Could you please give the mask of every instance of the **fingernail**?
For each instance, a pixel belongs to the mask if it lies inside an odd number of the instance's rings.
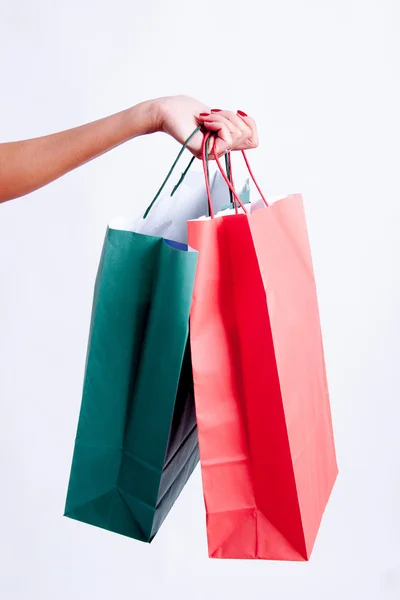
[[[211,109],[211,112],[221,112],[221,109]]]
[[[200,113],[200,116],[208,116],[211,114],[209,113]]]
[[[248,115],[244,112],[240,110],[239,111],[238,109],[237,114],[243,117],[247,117]]]

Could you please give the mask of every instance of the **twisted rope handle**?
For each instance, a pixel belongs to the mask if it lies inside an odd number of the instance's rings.
[[[178,155],[170,169],[166,177],[154,198],[146,210],[143,216],[143,220],[146,218],[156,202],[168,181],[178,162],[188,145],[192,138],[201,130],[202,126],[198,126],[192,133],[183,145]],[[177,185],[174,189],[171,195],[173,195],[185,176],[194,159],[194,157],[190,161],[189,167],[186,168],[184,173],[181,177]]]
[[[228,186],[235,209],[236,214],[238,214],[238,206],[240,206],[246,215],[248,213],[235,189],[232,177],[231,154],[229,151],[225,156],[226,170],[226,174],[223,168],[214,146],[214,157],[223,178]],[[202,147],[202,159],[209,210],[210,217],[215,218],[212,202],[211,193],[209,171],[209,143],[211,132],[207,131],[203,136]],[[144,213],[143,219],[146,218],[159,197],[183,153],[191,140],[202,128],[202,126],[198,126],[189,137],[183,145],[160,188],[152,201]],[[249,163],[248,159],[244,150],[241,151],[247,168],[252,179],[264,203],[268,207],[269,205],[256,180]],[[194,160],[193,156],[188,166],[182,174],[178,182],[172,191],[171,196],[173,196],[175,192],[185,177]]]

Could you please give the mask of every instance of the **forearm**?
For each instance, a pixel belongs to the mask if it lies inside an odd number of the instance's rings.
[[[29,193],[47,184],[74,169],[127,141],[135,137],[157,130],[157,108],[155,103],[148,101],[106,118],[72,129],[43,137],[17,142],[4,143],[0,144],[0,203]]]

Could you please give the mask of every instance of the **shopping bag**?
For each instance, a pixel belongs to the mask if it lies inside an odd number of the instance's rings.
[[[147,234],[157,222],[145,219],[140,226],[141,234],[133,230],[130,222],[115,221],[108,227],[96,282],[83,394],[66,504],[65,516],[146,542],[152,540],[198,462],[198,445],[194,405],[188,321],[198,254],[179,242]],[[190,199],[190,187],[179,192]],[[206,209],[208,196],[204,196],[202,214]]]
[[[124,219],[124,227],[130,230],[155,236],[171,239],[184,244],[188,244],[188,229],[187,224],[188,220],[200,218],[207,213],[208,205],[206,190],[204,183],[204,175],[201,171],[190,170],[186,168],[178,182],[173,188],[160,195],[148,215],[144,218],[134,219],[131,224]],[[219,170],[219,168],[210,173],[210,185],[214,209],[218,211],[231,206],[228,188]],[[239,194],[240,199],[244,203],[249,202],[249,181],[246,180]]]
[[[210,557],[286,560],[309,560],[322,516],[337,475],[336,461],[316,288],[302,199],[298,194],[288,196],[263,209],[257,203],[246,209],[237,196],[235,210],[225,211],[214,217],[209,189],[211,217],[189,222],[189,243],[199,254],[191,314],[191,348],[202,476],[207,518],[208,549]],[[206,157],[203,142],[203,162]]]

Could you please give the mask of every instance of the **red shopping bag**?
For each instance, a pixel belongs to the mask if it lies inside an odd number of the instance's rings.
[[[234,214],[214,218],[211,200],[209,196],[211,218],[189,222],[189,245],[200,252],[191,313],[191,344],[202,477],[207,516],[207,531],[209,555],[216,558],[243,558],[281,560],[309,560],[322,516],[337,475],[337,469],[315,281],[301,195],[292,195],[246,215],[244,206]],[[203,160],[207,180],[205,160],[205,139],[203,145]]]

